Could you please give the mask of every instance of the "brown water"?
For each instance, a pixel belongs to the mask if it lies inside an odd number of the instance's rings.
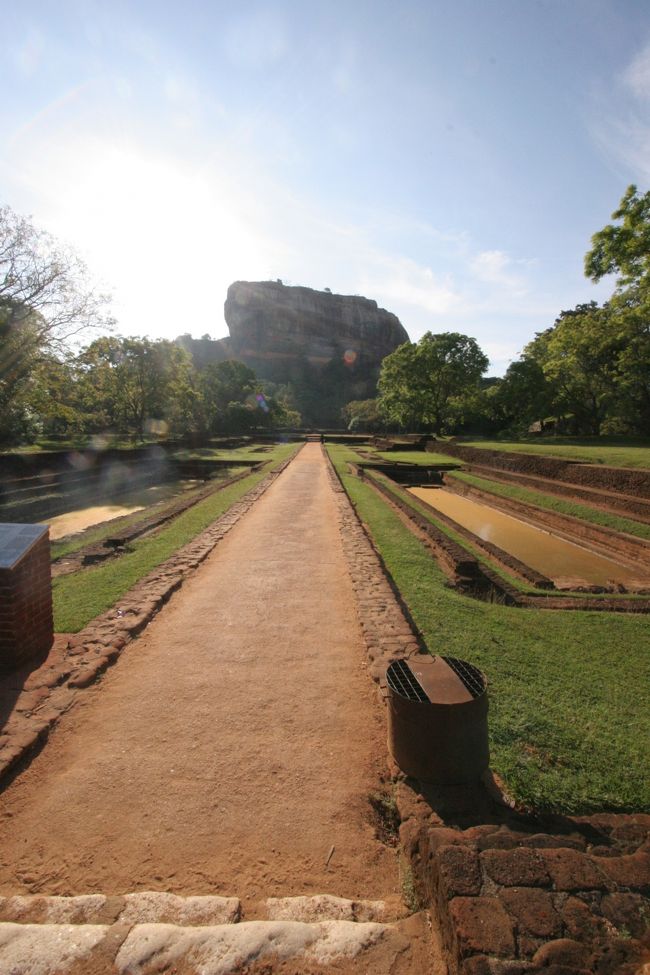
[[[569,577],[579,578],[591,584],[604,585],[613,581],[623,583],[635,581],[650,573],[626,567],[559,537],[482,503],[439,488],[409,488],[412,494],[447,516],[482,539],[491,543],[552,580]]]
[[[76,510],[51,518],[48,523],[50,527],[50,539],[56,540],[81,531],[93,525],[141,510],[145,506],[99,505]]]
[[[50,539],[56,540],[82,531],[91,526],[142,510],[157,502],[165,500],[185,490],[195,487],[197,482],[193,480],[151,486],[147,488],[141,488],[125,495],[120,495],[120,504],[105,503],[81,508],[50,518],[46,521],[50,528]]]

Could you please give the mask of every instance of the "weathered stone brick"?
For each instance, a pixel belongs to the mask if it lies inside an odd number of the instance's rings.
[[[602,871],[612,881],[619,886],[634,890],[650,892],[650,854],[642,852],[625,856],[604,858],[599,861],[599,866]]]
[[[484,954],[502,957],[513,956],[515,952],[515,943],[511,921],[501,902],[495,897],[456,897],[449,903],[449,910],[455,933],[459,951],[461,957],[473,954]]]
[[[455,845],[467,845],[464,838],[465,834],[460,831],[444,827],[436,827],[436,828],[428,830],[426,838],[426,844],[432,856],[438,849],[444,846]]]
[[[438,850],[436,861],[442,886],[447,898],[458,896],[470,896],[479,894],[481,886],[481,875],[478,856],[478,852],[470,847],[454,845],[442,847]]]
[[[537,951],[532,959],[534,963],[545,968],[552,965],[560,965],[575,969],[591,969],[592,952],[588,946],[567,938],[549,941]]]
[[[559,835],[553,834],[537,833],[529,836],[526,841],[526,845],[532,848],[542,849],[569,848],[577,850],[584,850],[586,847],[586,842],[583,837],[576,835]]]
[[[617,892],[604,895],[601,904],[601,909],[604,917],[618,930],[628,932],[635,938],[641,938],[647,935],[650,928],[650,902],[639,894],[631,893]]]
[[[646,975],[645,966],[642,968],[639,964],[644,954],[647,962],[647,946],[645,950],[637,940],[625,938],[610,942],[599,955],[594,966],[597,975]],[[545,970],[544,975],[548,975]]]
[[[529,888],[513,887],[501,889],[498,896],[510,915],[516,923],[518,931],[536,937],[558,937],[561,933],[561,919],[555,908],[550,894],[538,888]]]
[[[481,860],[486,871],[490,878],[502,886],[523,887],[534,887],[545,886],[549,884],[549,876],[539,852],[525,848],[517,848],[510,850],[488,850],[481,853]]]
[[[569,897],[562,909],[562,918],[566,928],[567,936],[572,939],[589,944],[596,942],[607,936],[608,926],[605,920],[593,913],[583,901],[574,897]]]
[[[531,971],[531,966],[524,960],[500,959],[483,955],[475,955],[464,960],[460,969],[461,975],[524,975]]]
[[[571,891],[595,889],[606,889],[607,881],[589,857],[576,851],[565,849],[539,851],[555,889],[559,891]]]

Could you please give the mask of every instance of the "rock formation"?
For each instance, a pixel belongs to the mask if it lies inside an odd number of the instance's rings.
[[[358,296],[348,296],[270,282],[235,282],[229,287],[225,304],[225,317],[231,337],[219,341],[193,340],[185,335],[178,341],[193,354],[197,365],[229,358],[238,359],[253,369],[259,377],[280,384],[291,384],[298,406],[306,422],[312,424],[340,424],[340,408],[349,400],[374,397],[381,360],[410,338],[395,315],[378,307],[376,301]]]

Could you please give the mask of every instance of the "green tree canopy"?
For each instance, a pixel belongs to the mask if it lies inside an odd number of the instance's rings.
[[[463,397],[475,389],[488,367],[489,361],[474,339],[462,334],[449,332],[436,334],[427,331],[417,344],[405,343],[383,360],[379,379],[380,409],[387,418],[405,427],[429,428],[439,435],[454,415]]]
[[[609,224],[592,236],[592,248],[585,255],[585,275],[596,282],[609,273],[618,273],[618,283],[620,289],[633,284],[643,285],[647,288],[650,284],[650,191],[640,196],[635,185],[630,185],[622,198],[618,208],[612,213],[612,218],[620,223]]]
[[[0,443],[29,439],[32,411],[30,399],[39,362],[55,353],[61,354],[70,339],[85,330],[108,325],[111,321],[106,312],[107,298],[92,287],[84,264],[76,255],[4,205],[0,210]]]
[[[575,309],[561,312],[553,327],[540,334],[525,348],[526,359],[542,370],[548,392],[552,392],[552,403],[547,404],[556,414],[571,415],[577,432],[598,435],[607,416],[613,414],[618,393],[619,373],[619,357],[623,343],[621,334],[614,321],[609,306],[599,307],[596,302],[578,305]],[[537,418],[544,418],[546,411]]]
[[[640,195],[635,185],[630,185],[612,216],[617,223],[607,225],[592,237],[592,247],[585,257],[585,274],[596,282],[609,273],[618,274],[616,291],[608,304],[611,326],[616,331],[619,350],[617,358],[618,421],[621,428],[646,434],[650,428],[650,192]]]
[[[385,421],[380,411],[377,399],[368,399],[349,401],[341,410],[341,417],[346,423],[350,431],[376,432],[385,428]]]

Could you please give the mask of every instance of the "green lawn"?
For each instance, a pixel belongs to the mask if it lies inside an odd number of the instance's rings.
[[[134,541],[132,551],[98,567],[84,570],[53,580],[53,593],[55,628],[56,632],[78,632],[92,619],[113,605],[144,576],[215,521],[236,501],[263,479],[270,470],[297,450],[297,445],[289,444],[275,447],[263,469],[217,492],[179,516],[154,536]]]
[[[536,490],[494,481],[462,471],[447,472],[446,477],[451,477],[499,496],[513,499],[561,514],[565,514],[596,525],[607,527],[645,539],[650,539],[650,526],[629,518],[610,513],[587,505],[543,493]]]
[[[276,445],[268,445],[271,450],[262,452],[257,448],[267,445],[253,444],[252,445],[231,449],[216,446],[192,449],[185,449],[176,451],[171,455],[177,460],[231,460],[235,463],[242,460],[262,462],[272,456]]]
[[[461,440],[458,445],[472,447],[553,456],[565,460],[579,460],[594,464],[603,464],[616,467],[639,468],[650,468],[650,444],[646,442],[634,442],[611,438],[589,438],[579,439],[559,438],[529,439],[515,441],[499,440]]]
[[[573,813],[608,809],[650,811],[650,780],[647,774],[647,743],[650,739],[650,656],[647,651],[650,622],[645,616],[581,612],[555,612],[520,609],[479,602],[447,588],[445,576],[425,548],[370,486],[349,475],[344,461],[357,459],[350,449],[333,445],[328,448],[350,495],[374,539],[431,652],[457,655],[483,668],[490,682],[490,733],[493,769],[502,777],[511,795],[520,803],[543,810]]]
[[[397,451],[393,452],[389,451],[377,452],[377,457],[392,462],[403,462],[413,464],[427,465],[444,464],[457,464],[462,465],[463,461],[446,454],[438,453],[431,453],[424,451],[415,450],[411,451]]]

